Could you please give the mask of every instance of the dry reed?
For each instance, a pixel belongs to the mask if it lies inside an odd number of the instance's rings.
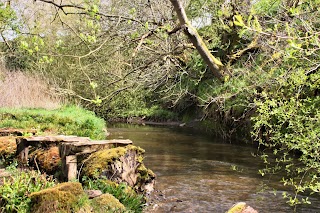
[[[8,71],[4,66],[0,64],[0,107],[21,108],[39,108],[52,109],[57,108],[61,105],[61,101],[58,97],[54,95],[47,83],[39,77],[37,76],[19,71]]]

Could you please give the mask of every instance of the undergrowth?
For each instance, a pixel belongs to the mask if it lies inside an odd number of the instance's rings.
[[[15,164],[13,164],[5,170],[10,173],[10,178],[3,180],[3,184],[0,187],[0,212],[13,213],[17,212],[22,213],[30,212],[30,208],[31,200],[28,195],[33,192],[37,192],[44,189],[51,187],[55,185],[55,181],[51,178],[43,174],[39,174],[38,172],[34,171],[20,171],[16,169]]]

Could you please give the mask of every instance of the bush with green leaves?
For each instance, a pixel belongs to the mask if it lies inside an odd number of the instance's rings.
[[[41,132],[56,134],[73,135],[89,137],[93,139],[105,139],[105,122],[103,119],[99,118],[92,112],[86,110],[80,107],[74,106],[66,106],[61,108],[52,110],[40,109],[24,109],[0,108],[0,128],[12,127],[13,128],[32,129],[36,129],[41,135]]]
[[[283,197],[287,199],[288,203],[296,208],[298,204],[310,203],[309,199],[298,196],[302,194],[319,193],[320,189],[320,119],[320,98],[319,94],[320,82],[319,62],[320,58],[318,31],[320,26],[320,12],[316,8],[320,5],[320,1],[305,1],[304,3],[293,5],[281,3],[283,12],[288,15],[282,25],[279,21],[276,25],[266,24],[254,33],[265,34],[270,40],[265,42],[273,47],[270,51],[270,58],[260,68],[275,76],[266,80],[265,86],[261,88],[261,92],[257,93],[254,102],[256,109],[255,115],[252,119],[254,125],[252,135],[259,142],[262,159],[267,166],[259,172],[263,175],[279,173],[284,174],[281,180],[283,184],[292,188],[293,193],[284,193]],[[253,31],[244,20],[242,26],[244,31]],[[283,17],[283,14],[278,13],[275,19]],[[275,39],[270,38],[270,33],[276,35]]]
[[[37,192],[44,189],[51,187],[55,185],[55,181],[51,178],[43,174],[39,174],[38,172],[34,171],[21,171],[17,169],[13,163],[7,170],[11,176],[7,178],[3,178],[3,184],[0,185],[0,212],[14,213],[18,212],[21,213],[25,213],[30,212],[30,208],[31,200],[28,195],[33,192]]]
[[[266,168],[259,171],[262,175],[278,173],[280,171],[284,171],[286,175],[282,179],[283,184],[292,187],[294,195],[284,194],[287,199],[289,204],[294,206],[303,203],[308,203],[308,200],[298,198],[298,194],[305,193],[320,193],[320,187],[320,113],[319,109],[320,103],[320,98],[317,94],[317,88],[320,88],[320,73],[306,75],[302,69],[296,72],[286,74],[286,80],[279,83],[277,88],[271,93],[262,93],[262,98],[256,101],[257,107],[257,115],[253,118],[254,124],[254,130],[253,134],[259,141],[261,151],[263,151],[262,157],[266,163]]]

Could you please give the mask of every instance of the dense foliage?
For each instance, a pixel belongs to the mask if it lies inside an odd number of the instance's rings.
[[[286,176],[281,180],[284,184],[293,188],[294,194],[284,194],[284,197],[288,199],[289,204],[295,206],[302,203],[310,203],[305,199],[299,198],[298,194],[305,193],[318,193],[320,184],[319,143],[320,128],[319,113],[319,94],[320,74],[318,70],[319,66],[319,40],[318,36],[320,12],[317,8],[320,2],[314,1],[308,1],[286,8],[286,17],[287,21],[283,24],[275,23],[265,25],[263,30],[268,30],[274,34],[278,35],[275,39],[271,39],[267,42],[273,45],[273,50],[270,52],[272,61],[270,61],[263,68],[275,76],[267,81],[267,85],[255,100],[257,111],[256,115],[253,119],[254,123],[254,130],[253,134],[259,141],[261,148],[264,152],[261,156],[267,164],[265,169],[261,170],[260,173],[265,174],[272,174],[281,171],[285,171]],[[275,17],[283,17],[283,15],[273,11]]]

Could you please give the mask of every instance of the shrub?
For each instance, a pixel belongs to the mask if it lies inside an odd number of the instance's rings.
[[[299,193],[310,192],[314,193],[320,191],[320,141],[319,137],[320,133],[320,112],[318,108],[320,104],[320,96],[308,96],[307,94],[313,93],[315,88],[319,88],[319,74],[305,75],[304,71],[290,73],[286,80],[279,84],[278,90],[272,93],[263,93],[263,100],[257,101],[258,113],[254,119],[254,134],[259,140],[260,145],[265,148],[263,158],[267,164],[266,168],[260,171],[261,174],[275,173],[281,171],[285,171],[286,175],[282,180],[283,184],[292,187],[295,193],[291,195],[284,194],[290,205],[295,205],[309,202],[306,200],[297,198]],[[271,159],[275,159],[275,163],[270,164]],[[265,151],[271,149],[271,153]]]
[[[37,192],[43,189],[49,188],[55,184],[54,180],[45,176],[34,171],[18,171],[15,167],[11,166],[8,171],[9,171],[11,175],[10,178],[4,180],[3,185],[0,186],[0,204],[1,212],[8,212],[6,213],[16,212],[23,213],[30,212],[30,206],[31,200],[28,195],[33,192]]]

